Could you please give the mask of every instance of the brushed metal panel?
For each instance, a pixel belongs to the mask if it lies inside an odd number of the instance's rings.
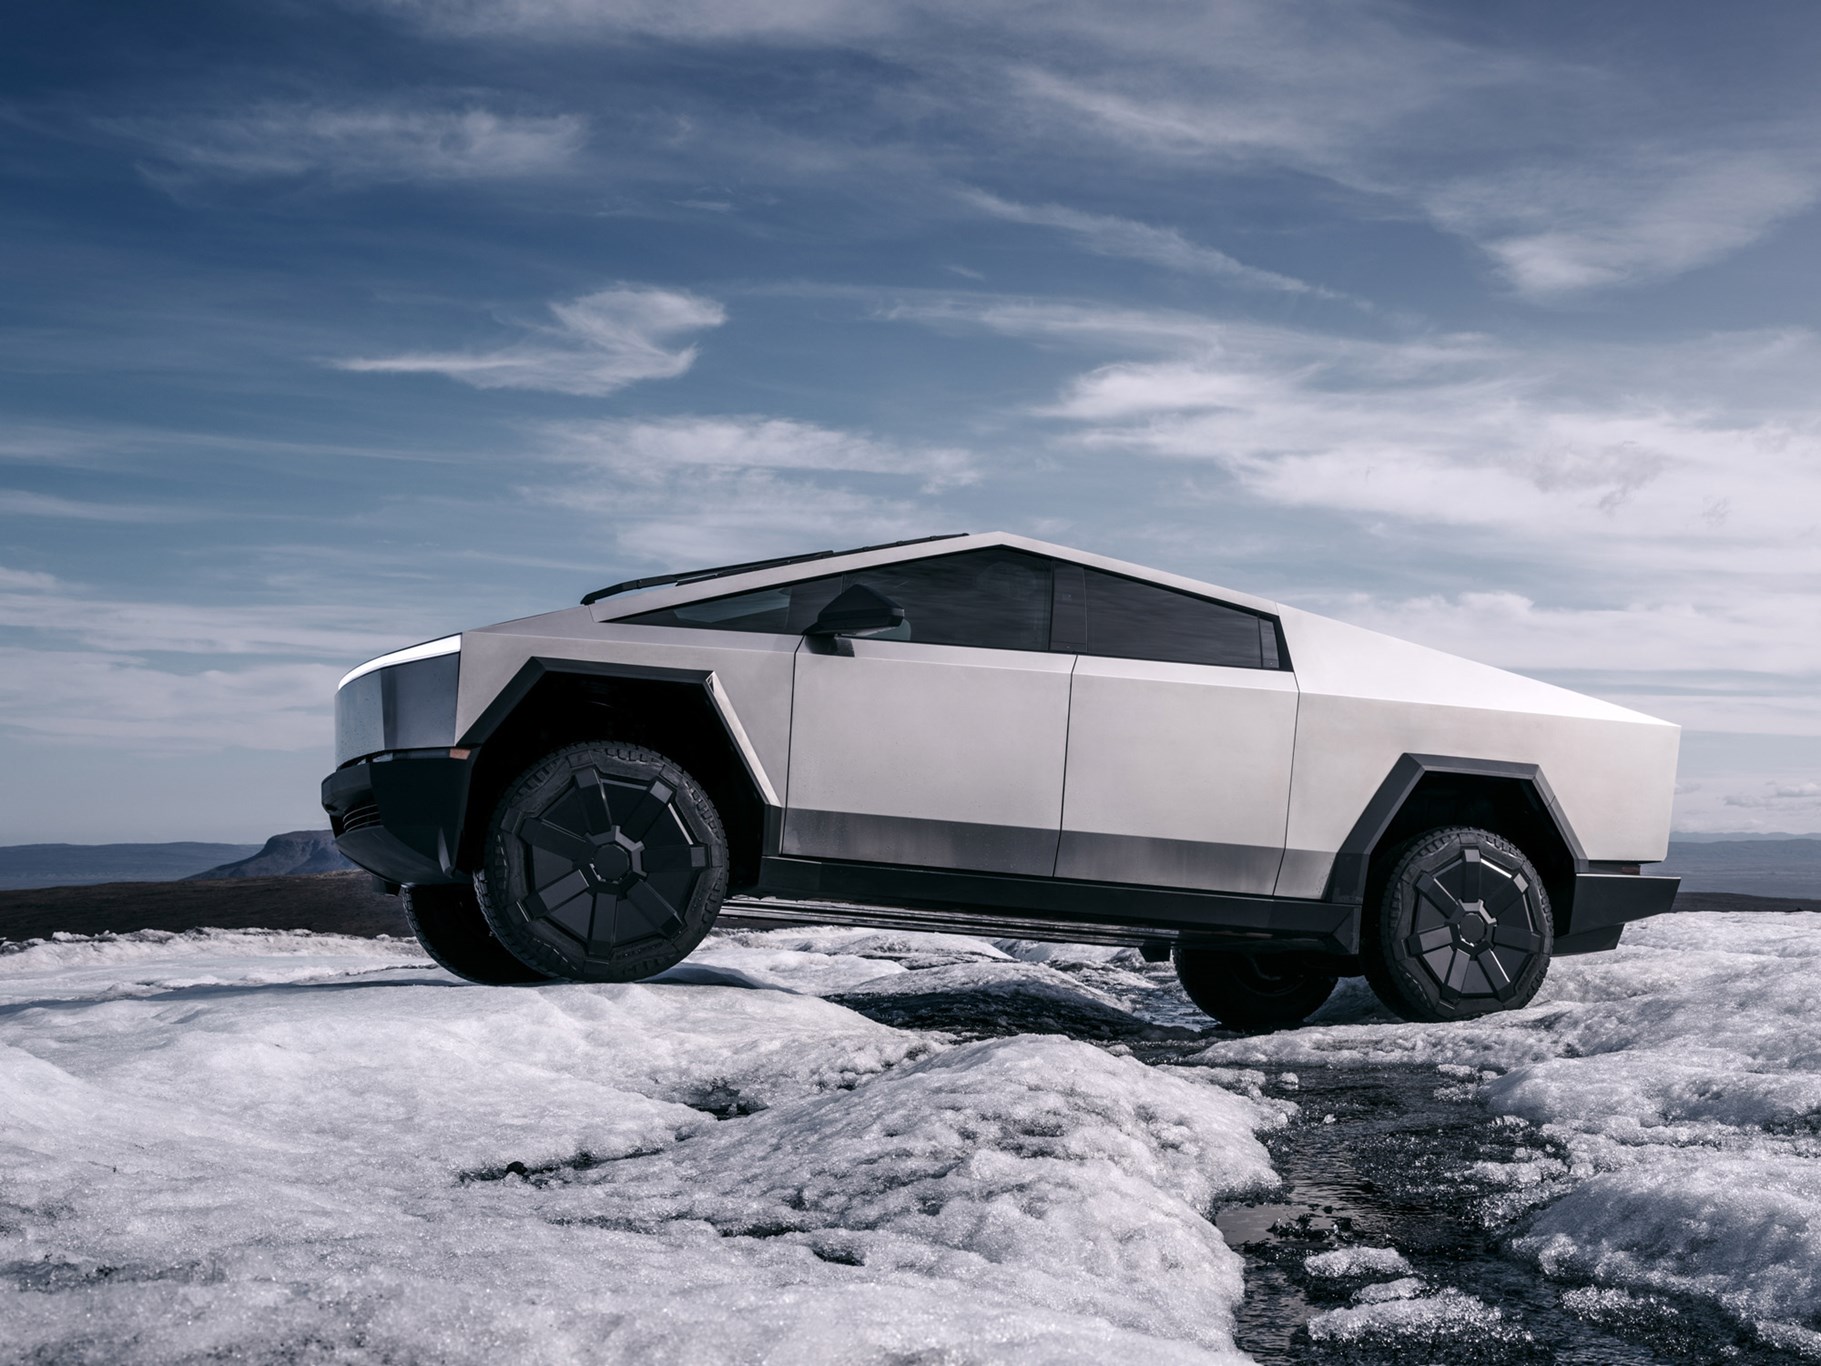
[[[463,734],[531,657],[709,671],[716,679],[717,702],[738,736],[750,746],[749,757],[763,791],[781,793],[786,788],[794,652],[801,639],[757,634],[596,624],[585,608],[467,633],[459,684],[456,733]]]
[[[1375,791],[1404,753],[1424,753],[1537,765],[1547,781],[1589,860],[1649,862],[1661,859],[1666,849],[1679,733],[1676,727],[1644,719],[1637,721],[1306,693],[1302,700],[1287,844],[1296,849],[1337,851]],[[1280,894],[1308,894],[1285,884]]]
[[[1258,846],[1066,830],[1062,831],[1056,861],[1056,877],[1195,889],[1237,890],[1274,885],[1283,851],[1277,844]]]
[[[784,837],[803,855],[831,858],[874,858],[871,834],[861,839],[859,825],[837,828],[797,818],[798,812],[832,812],[972,826],[1056,832],[1060,824],[1072,656],[855,639],[851,657],[802,649],[797,652]],[[929,865],[1024,872],[1027,865],[956,863],[951,858],[977,856],[972,845]],[[941,850],[925,841],[923,862],[938,858]]]
[[[1278,875],[1276,896],[1297,898],[1318,898],[1323,895],[1336,858],[1336,852],[1286,847]]]
[[[1074,670],[1059,874],[1254,894],[1272,894],[1284,840],[1298,700],[1295,676],[1283,672],[1082,656]],[[1073,870],[1117,866],[1118,873]],[[1236,848],[1270,853],[1233,855]]]
[[[1057,857],[1057,831],[894,816],[793,809],[787,815],[781,848],[785,855],[814,855],[825,849],[841,849],[841,859],[922,867],[975,870],[1048,877]]]

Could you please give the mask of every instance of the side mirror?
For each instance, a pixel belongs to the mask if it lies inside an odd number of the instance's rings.
[[[873,589],[861,584],[854,584],[843,591],[824,607],[816,619],[805,631],[805,636],[826,638],[888,630],[901,625],[905,619],[905,611],[901,606]]]

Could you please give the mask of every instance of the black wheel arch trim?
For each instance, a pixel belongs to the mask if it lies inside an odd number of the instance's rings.
[[[1538,764],[1406,753],[1397,760],[1359,816],[1336,855],[1324,900],[1357,905],[1364,901],[1372,854],[1424,777],[1437,773],[1515,780],[1528,786],[1571,854],[1576,874],[1589,868],[1584,849],[1566,818]]]
[[[1605,947],[1603,931],[1629,921],[1672,911],[1679,878],[1613,873],[1616,865],[1591,862],[1538,764],[1429,754],[1405,753],[1397,760],[1357,820],[1337,853],[1323,900],[1340,904],[1363,905],[1373,854],[1422,780],[1434,773],[1513,780],[1526,787],[1568,851],[1573,868],[1565,886],[1556,896],[1555,914],[1558,939],[1587,934],[1586,945]]]
[[[517,709],[545,677],[585,677],[687,685],[700,688],[748,779],[767,807],[777,806],[776,794],[713,671],[622,663],[572,660],[534,656],[527,660],[462,734],[459,745],[477,747],[484,744]]]

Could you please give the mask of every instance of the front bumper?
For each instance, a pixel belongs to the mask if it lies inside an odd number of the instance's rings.
[[[439,749],[396,751],[369,756],[339,768],[322,783],[322,804],[329,814],[338,849],[353,862],[389,882],[399,884],[456,883],[469,879],[456,865],[476,752]]]

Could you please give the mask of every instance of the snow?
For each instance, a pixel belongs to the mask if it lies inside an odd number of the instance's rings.
[[[1387,1247],[1350,1247],[1311,1255],[1305,1259],[1305,1268],[1311,1275],[1321,1278],[1341,1279],[1365,1276],[1407,1276],[1412,1268],[1398,1249]]]
[[[407,942],[206,930],[39,942],[0,957],[0,1357],[80,1362],[246,1359],[481,1362],[842,1360],[1242,1362],[1232,1337],[1243,1264],[1206,1216],[1217,1205],[1272,1190],[1277,1181],[1257,1134],[1284,1121],[1285,1105],[1220,1088],[1200,1069],[1165,1069],[1068,1037],[1023,1035],[979,1040],[879,1023],[823,995],[855,993],[874,1000],[920,974],[946,992],[1026,973],[1033,993],[1065,994],[1061,970],[964,937],[825,931],[720,934],[678,972],[641,985],[487,988],[456,982]],[[1126,1014],[1101,985],[1075,986],[1071,1000]],[[1087,956],[1082,970],[1141,977],[1111,958]]]
[[[1437,1095],[1486,1108],[1499,1137],[1462,1166],[1498,1239],[1560,1283],[1563,1310],[1596,1325],[1661,1324],[1701,1300],[1752,1326],[1760,1342],[1821,1361],[1821,933],[1807,916],[1679,915],[1632,927],[1618,952],[1560,961],[1525,1011],[1440,1027],[1393,1021],[1357,982],[1345,982],[1308,1028],[1263,1037],[1185,1036],[1195,1018],[1162,969],[1127,951],[823,926],[719,933],[671,974],[634,986],[471,987],[432,967],[414,943],[252,930],[58,938],[0,952],[0,1360],[649,1361],[1242,1362],[1232,1339],[1244,1264],[1207,1216],[1278,1190],[1260,1135],[1285,1122],[1325,1070],[1407,1063],[1435,1069]],[[1327,1350],[1405,1344],[1468,1355],[1524,1348],[1524,1310],[1387,1245],[1311,1254],[1303,1269],[1331,1295],[1306,1332]]]
[[[1821,928],[1811,916],[1783,914],[1683,914],[1632,925],[1615,952],[1557,961],[1535,1003],[1521,1011],[1438,1027],[1393,1022],[1355,982],[1346,982],[1308,1028],[1267,1037],[1213,1042],[1198,1058],[1222,1075],[1235,1066],[1429,1064],[1527,1138],[1511,1161],[1480,1164],[1473,1174],[1495,1191],[1485,1217],[1517,1234],[1515,1248],[1551,1276],[1637,1292],[1663,1292],[1705,1299],[1752,1325],[1763,1339],[1796,1349],[1821,1340],[1821,1011]],[[1347,1309],[1323,1333],[1366,1332],[1369,1319]]]
[[[1420,1278],[1408,1276],[1393,1281],[1368,1284],[1360,1287],[1353,1294],[1354,1303],[1364,1305],[1418,1298],[1426,1287]]]
[[[1525,1336],[1507,1324],[1501,1311],[1464,1292],[1446,1289],[1434,1295],[1387,1299],[1317,1314],[1306,1324],[1310,1338],[1317,1343],[1451,1342],[1517,1342]]]

